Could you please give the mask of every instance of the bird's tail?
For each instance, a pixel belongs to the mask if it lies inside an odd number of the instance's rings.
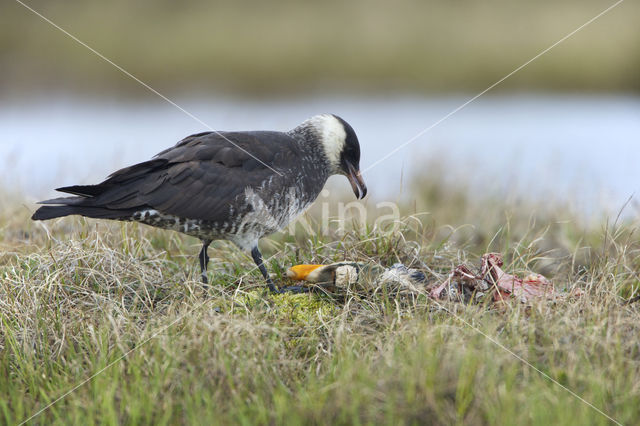
[[[32,220],[47,220],[55,218],[62,217],[74,214],[74,208],[69,206],[43,206],[38,209],[31,217]]]
[[[39,204],[47,204],[38,209],[32,216],[32,220],[45,220],[72,215],[79,215],[92,218],[107,219],[124,219],[130,216],[135,209],[110,209],[105,207],[86,205],[90,198],[82,197],[65,197],[40,202]]]

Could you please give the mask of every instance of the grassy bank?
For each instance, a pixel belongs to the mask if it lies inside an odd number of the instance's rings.
[[[289,94],[301,91],[352,91],[461,92],[482,90],[614,3],[602,0],[543,2],[496,0],[486,2],[405,0],[392,2],[349,1],[301,2],[286,0],[265,2],[243,1],[193,1],[183,4],[145,0],[133,3],[122,0],[110,2],[50,2],[35,0],[26,3],[142,80],[170,97],[179,92],[208,90],[238,94]],[[20,95],[48,90],[130,96],[147,96],[146,90],[14,1],[3,7],[3,23],[0,27],[0,63],[3,71],[0,90]],[[627,1],[504,83],[499,89],[534,90],[638,91],[640,28],[635,24],[640,8],[637,2]]]
[[[585,291],[584,297],[524,306],[513,301],[500,309],[432,301],[422,295],[408,300],[353,293],[340,302],[321,295],[268,295],[261,289],[262,281],[249,258],[221,243],[212,248],[211,286],[207,293],[198,281],[195,256],[200,248],[194,239],[138,225],[67,219],[46,223],[46,228],[29,220],[30,209],[15,199],[3,198],[0,219],[0,417],[2,424],[18,424],[61,396],[65,397],[34,419],[32,424],[133,424],[326,423],[453,424],[608,424],[609,420],[486,338],[484,333],[622,423],[631,423],[640,416],[640,305],[626,305],[623,300],[638,291],[639,256],[635,222],[584,225],[565,218],[571,214],[561,209],[533,214],[531,206],[511,206],[487,200],[470,200],[452,189],[438,191],[442,184],[421,182],[430,214],[406,216],[394,234],[371,228],[323,236],[278,236],[265,244],[265,254],[280,283],[286,283],[282,270],[294,263],[373,259],[386,265],[399,261],[423,268],[431,281],[442,281],[454,265],[462,262],[477,263],[480,253],[489,250],[505,252],[508,272],[545,272],[559,288],[576,287]]]

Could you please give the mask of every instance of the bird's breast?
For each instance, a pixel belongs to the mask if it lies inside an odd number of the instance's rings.
[[[297,173],[287,172],[283,178],[273,176],[256,187],[246,187],[241,197],[241,201],[237,210],[236,225],[232,227],[231,232],[236,238],[247,239],[253,238],[258,239],[264,235],[270,234],[281,230],[302,213],[313,203],[321,191],[328,176],[321,171],[310,172],[309,168],[297,170]]]

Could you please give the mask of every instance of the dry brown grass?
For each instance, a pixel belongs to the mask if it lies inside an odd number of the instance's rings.
[[[385,234],[376,229],[308,239],[305,234],[275,238],[267,249],[270,269],[281,276],[284,268],[300,261],[372,260],[386,265],[399,261],[425,269],[433,282],[445,278],[453,264],[477,262],[478,254],[487,249],[504,251],[509,272],[548,271],[558,287],[578,287],[587,293],[581,298],[524,305],[514,302],[499,308],[433,301],[422,295],[404,299],[356,292],[338,300],[320,294],[271,296],[261,289],[262,281],[250,258],[220,243],[212,248],[211,288],[206,292],[197,280],[197,241],[176,234],[137,225],[68,219],[46,223],[47,229],[28,220],[29,210],[16,203],[4,204],[0,225],[0,415],[4,424],[21,422],[91,376],[100,373],[35,418],[34,423],[139,423],[146,424],[311,423],[558,424],[607,424],[609,420],[480,334],[488,335],[621,423],[632,423],[640,414],[640,343],[640,306],[623,302],[638,291],[639,245],[634,237],[637,223],[626,222],[586,231],[572,223],[554,223],[551,216],[531,221],[524,210],[512,211],[509,227],[497,217],[475,232],[494,235],[488,240],[459,234],[460,224],[443,225],[436,218],[457,207],[440,202],[429,220],[406,217],[398,233]],[[584,241],[597,242],[585,250]]]

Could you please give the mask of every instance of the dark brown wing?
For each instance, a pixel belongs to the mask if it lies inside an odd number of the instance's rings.
[[[221,133],[206,133],[189,136],[170,149],[161,152],[152,160],[119,170],[99,185],[67,187],[58,190],[85,197],[75,205],[99,207],[118,211],[147,208],[152,208],[164,213],[187,218],[223,222],[228,219],[231,207],[237,210],[247,188],[256,188],[268,180],[284,180],[288,177],[285,171],[298,162],[301,154],[296,142],[284,132],[225,132]],[[285,176],[280,176],[276,171],[280,171]]]

